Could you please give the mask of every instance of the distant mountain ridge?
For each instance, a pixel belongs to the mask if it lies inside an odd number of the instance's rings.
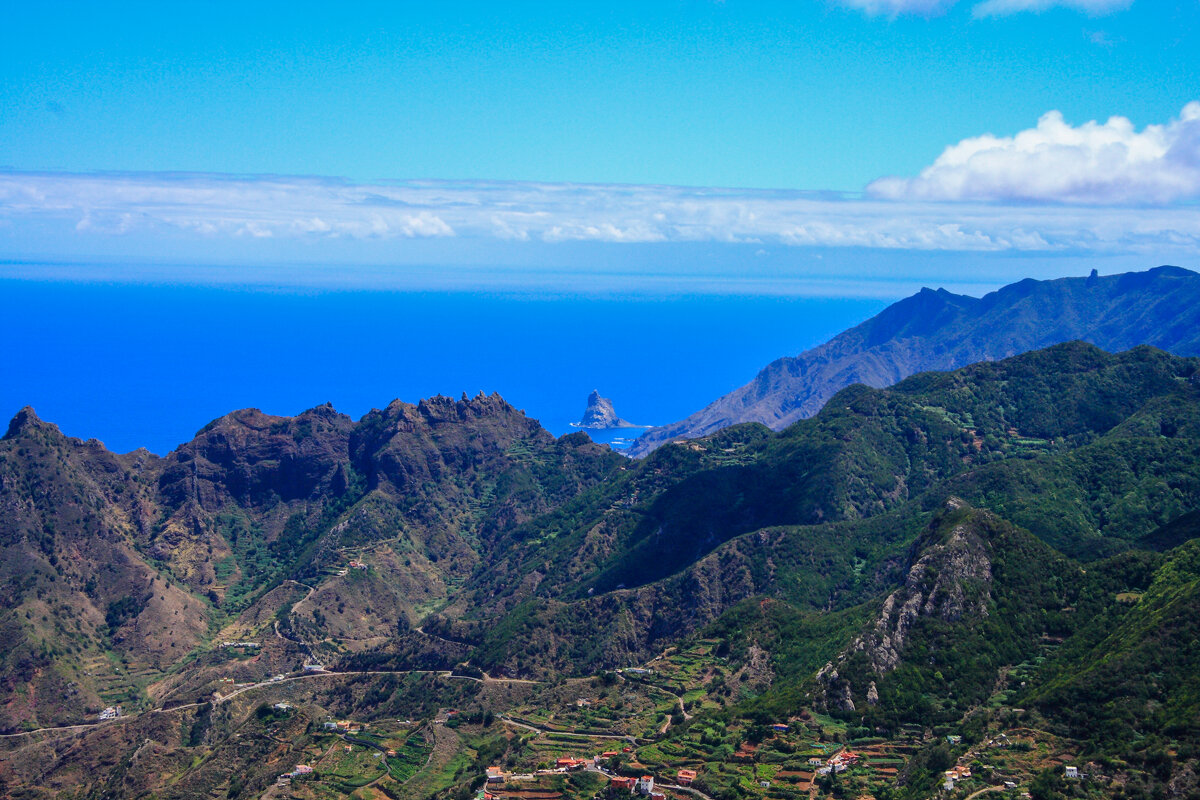
[[[1200,355],[1200,273],[1174,266],[1162,266],[1142,272],[1040,281],[1028,278],[978,298],[927,288],[892,305],[874,317],[797,356],[777,359],[758,373],[754,380],[680,421],[648,430],[629,449],[627,454],[640,458],[670,440],[698,438],[737,423],[758,422],[777,430],[815,414],[838,390],[859,382],[880,389],[921,371],[953,369],[981,361],[996,360],[1071,340],[1084,340],[1113,353],[1145,343],[1179,355]]]

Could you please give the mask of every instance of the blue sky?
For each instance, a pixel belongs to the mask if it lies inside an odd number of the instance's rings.
[[[823,274],[816,263],[843,247],[890,253],[901,272],[932,251],[959,253],[979,274],[932,273],[988,283],[1048,270],[1065,258],[1096,258],[1105,269],[1192,259],[1200,242],[1196,200],[1200,193],[1200,3],[1190,0],[794,0],[787,3],[678,1],[657,3],[356,4],[353,13],[327,3],[9,3],[0,35],[0,258],[12,262],[2,274],[21,276],[34,261],[220,262],[281,265],[485,263],[495,255],[519,266],[669,262],[696,242],[714,242],[732,276],[785,251],[793,278]],[[755,190],[712,194],[705,187]]]
[[[243,404],[287,414],[329,400],[353,415],[397,397],[496,389],[558,430],[580,413],[587,391],[600,387],[627,417],[658,424],[680,417],[747,380],[770,358],[799,352],[927,284],[978,295],[1013,280],[1141,269],[1159,264],[1200,265],[1200,4],[1194,0],[846,0],[469,4],[250,2],[10,2],[0,19],[0,334],[13,345],[0,355],[0,414],[31,403],[74,435],[100,437],[119,450],[146,443],[162,453],[215,416]]]

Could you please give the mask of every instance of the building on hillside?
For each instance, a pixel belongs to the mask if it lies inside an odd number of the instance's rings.
[[[282,702],[273,704],[273,710],[277,712],[281,712],[285,713],[292,710],[293,706],[286,702]]]
[[[611,779],[610,786],[615,790],[624,790],[632,793],[634,791],[636,783],[635,779],[631,777],[615,777]]]
[[[687,769],[680,769],[677,773],[676,779],[678,784],[682,786],[690,786],[697,776],[697,772],[695,770]]]
[[[787,724],[777,723],[771,726],[773,731],[780,732],[786,732],[789,730],[789,726]]]
[[[110,706],[101,711],[99,715],[99,720],[110,720],[118,718],[121,716],[121,708],[118,706]]]
[[[497,766],[490,766],[485,769],[486,775],[486,779],[488,783],[497,783],[504,782],[506,777],[501,767]]]
[[[810,757],[807,762],[809,766],[819,767],[823,765],[823,760],[818,757]]]
[[[339,727],[337,721],[325,721],[322,725],[322,729],[329,731],[337,731]]]
[[[326,671],[326,668],[321,664],[317,662],[310,662],[303,665],[303,671],[306,673],[322,673]]]
[[[1079,777],[1078,767],[1069,765],[1064,767],[1064,777],[1067,779],[1078,779]]]
[[[653,776],[647,775],[643,775],[637,780],[635,788],[636,792],[643,795],[650,795],[654,789],[654,780]]]

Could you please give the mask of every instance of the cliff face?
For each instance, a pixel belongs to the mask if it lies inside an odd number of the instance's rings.
[[[340,636],[347,650],[360,649],[397,630],[411,627],[485,559],[500,532],[551,509],[605,477],[626,460],[579,434],[557,439],[497,395],[457,399],[436,397],[414,405],[396,401],[355,421],[326,405],[286,418],[246,409],[222,416],[163,459],[147,452],[113,455],[98,442],[69,438],[25,408],[14,418],[0,444],[0,628],[6,646],[0,658],[0,729],[77,720],[96,713],[131,684],[131,673],[143,678],[170,667],[210,638],[215,606],[232,620],[233,638],[260,638],[262,625],[281,605],[298,607],[285,624]],[[371,549],[372,572],[356,572],[352,583],[303,597],[309,583]],[[360,630],[367,615],[379,624],[378,633]]]
[[[881,676],[899,667],[909,632],[919,617],[933,617],[949,622],[980,620],[987,616],[992,578],[990,558],[986,542],[973,518],[968,516],[952,526],[938,543],[927,542],[907,573],[904,586],[888,595],[871,630],[859,637],[852,648],[867,654],[873,670]],[[959,511],[967,506],[960,500],[952,497],[946,504],[947,512]]]
[[[585,411],[577,427],[588,429],[603,429],[635,427],[632,423],[620,418],[615,411],[612,401],[601,396],[597,390],[593,390],[589,395]]]
[[[1078,338],[1115,353],[1144,343],[1181,355],[1200,355],[1200,273],[1165,265],[1145,272],[1047,281],[1023,280],[978,299],[928,288],[893,305],[871,319],[798,356],[781,358],[767,366],[749,383],[681,421],[648,430],[627,451],[630,456],[641,457],[670,440],[696,438],[737,423],[758,422],[777,430],[815,414],[838,390],[855,383],[882,388],[921,371],[954,369],[978,361],[995,360]]]

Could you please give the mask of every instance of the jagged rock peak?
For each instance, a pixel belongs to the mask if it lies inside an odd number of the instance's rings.
[[[42,421],[31,406],[25,406],[13,417],[3,438],[7,439],[16,437],[32,431],[45,431],[61,437],[61,432],[56,425]]]
[[[475,417],[499,416],[520,413],[496,392],[489,395],[481,391],[472,398],[464,392],[459,401],[447,396],[439,395],[419,401],[416,408],[420,414],[431,420],[442,421]]]
[[[588,397],[587,406],[577,427],[592,429],[602,429],[628,427],[634,427],[631,423],[618,416],[610,399],[601,396],[598,390],[593,390]]]

